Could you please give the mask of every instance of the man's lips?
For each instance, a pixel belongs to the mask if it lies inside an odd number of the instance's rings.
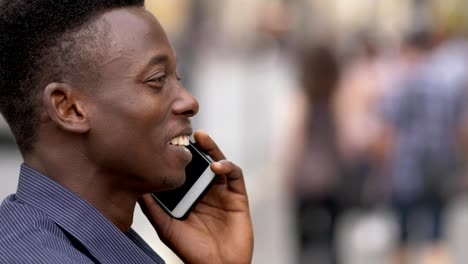
[[[169,141],[169,144],[174,145],[179,145],[188,146],[189,142],[189,138],[193,133],[193,131],[191,127],[187,127],[174,135]]]
[[[169,143],[169,148],[173,154],[174,153],[183,163],[185,167],[192,159],[192,154],[188,147],[188,145],[176,144]],[[185,136],[187,141],[188,141],[188,136]],[[176,139],[173,140],[177,140],[177,137]]]
[[[170,142],[170,144],[176,146],[188,146],[189,144],[189,137],[190,136],[184,135],[173,138]]]

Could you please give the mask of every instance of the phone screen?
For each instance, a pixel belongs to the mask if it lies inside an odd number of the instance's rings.
[[[172,190],[153,193],[170,211],[173,211],[177,205],[187,193],[195,183],[198,179],[208,167],[210,165],[201,154],[197,152],[197,151],[192,144],[187,147],[191,152],[193,157],[191,162],[187,165],[185,170],[186,174],[186,180],[184,184],[180,187]]]

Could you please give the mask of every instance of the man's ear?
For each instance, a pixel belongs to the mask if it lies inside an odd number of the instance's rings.
[[[89,122],[87,113],[85,107],[84,108],[83,94],[78,91],[69,85],[64,83],[50,83],[45,88],[43,92],[42,102],[46,112],[52,121],[59,127],[64,130],[74,133],[85,133],[89,131]]]

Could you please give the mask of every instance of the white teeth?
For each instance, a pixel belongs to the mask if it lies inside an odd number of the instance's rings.
[[[187,136],[179,136],[175,138],[173,138],[170,142],[170,144],[178,146],[188,146],[189,144],[189,137]]]

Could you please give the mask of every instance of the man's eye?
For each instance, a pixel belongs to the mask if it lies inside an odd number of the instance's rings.
[[[150,80],[150,82],[154,82],[163,83],[166,81],[166,76],[161,76],[163,77],[160,77]]]
[[[160,87],[164,86],[164,85],[166,81],[166,75],[159,77],[147,80],[146,82],[145,80],[145,85],[152,87]]]

